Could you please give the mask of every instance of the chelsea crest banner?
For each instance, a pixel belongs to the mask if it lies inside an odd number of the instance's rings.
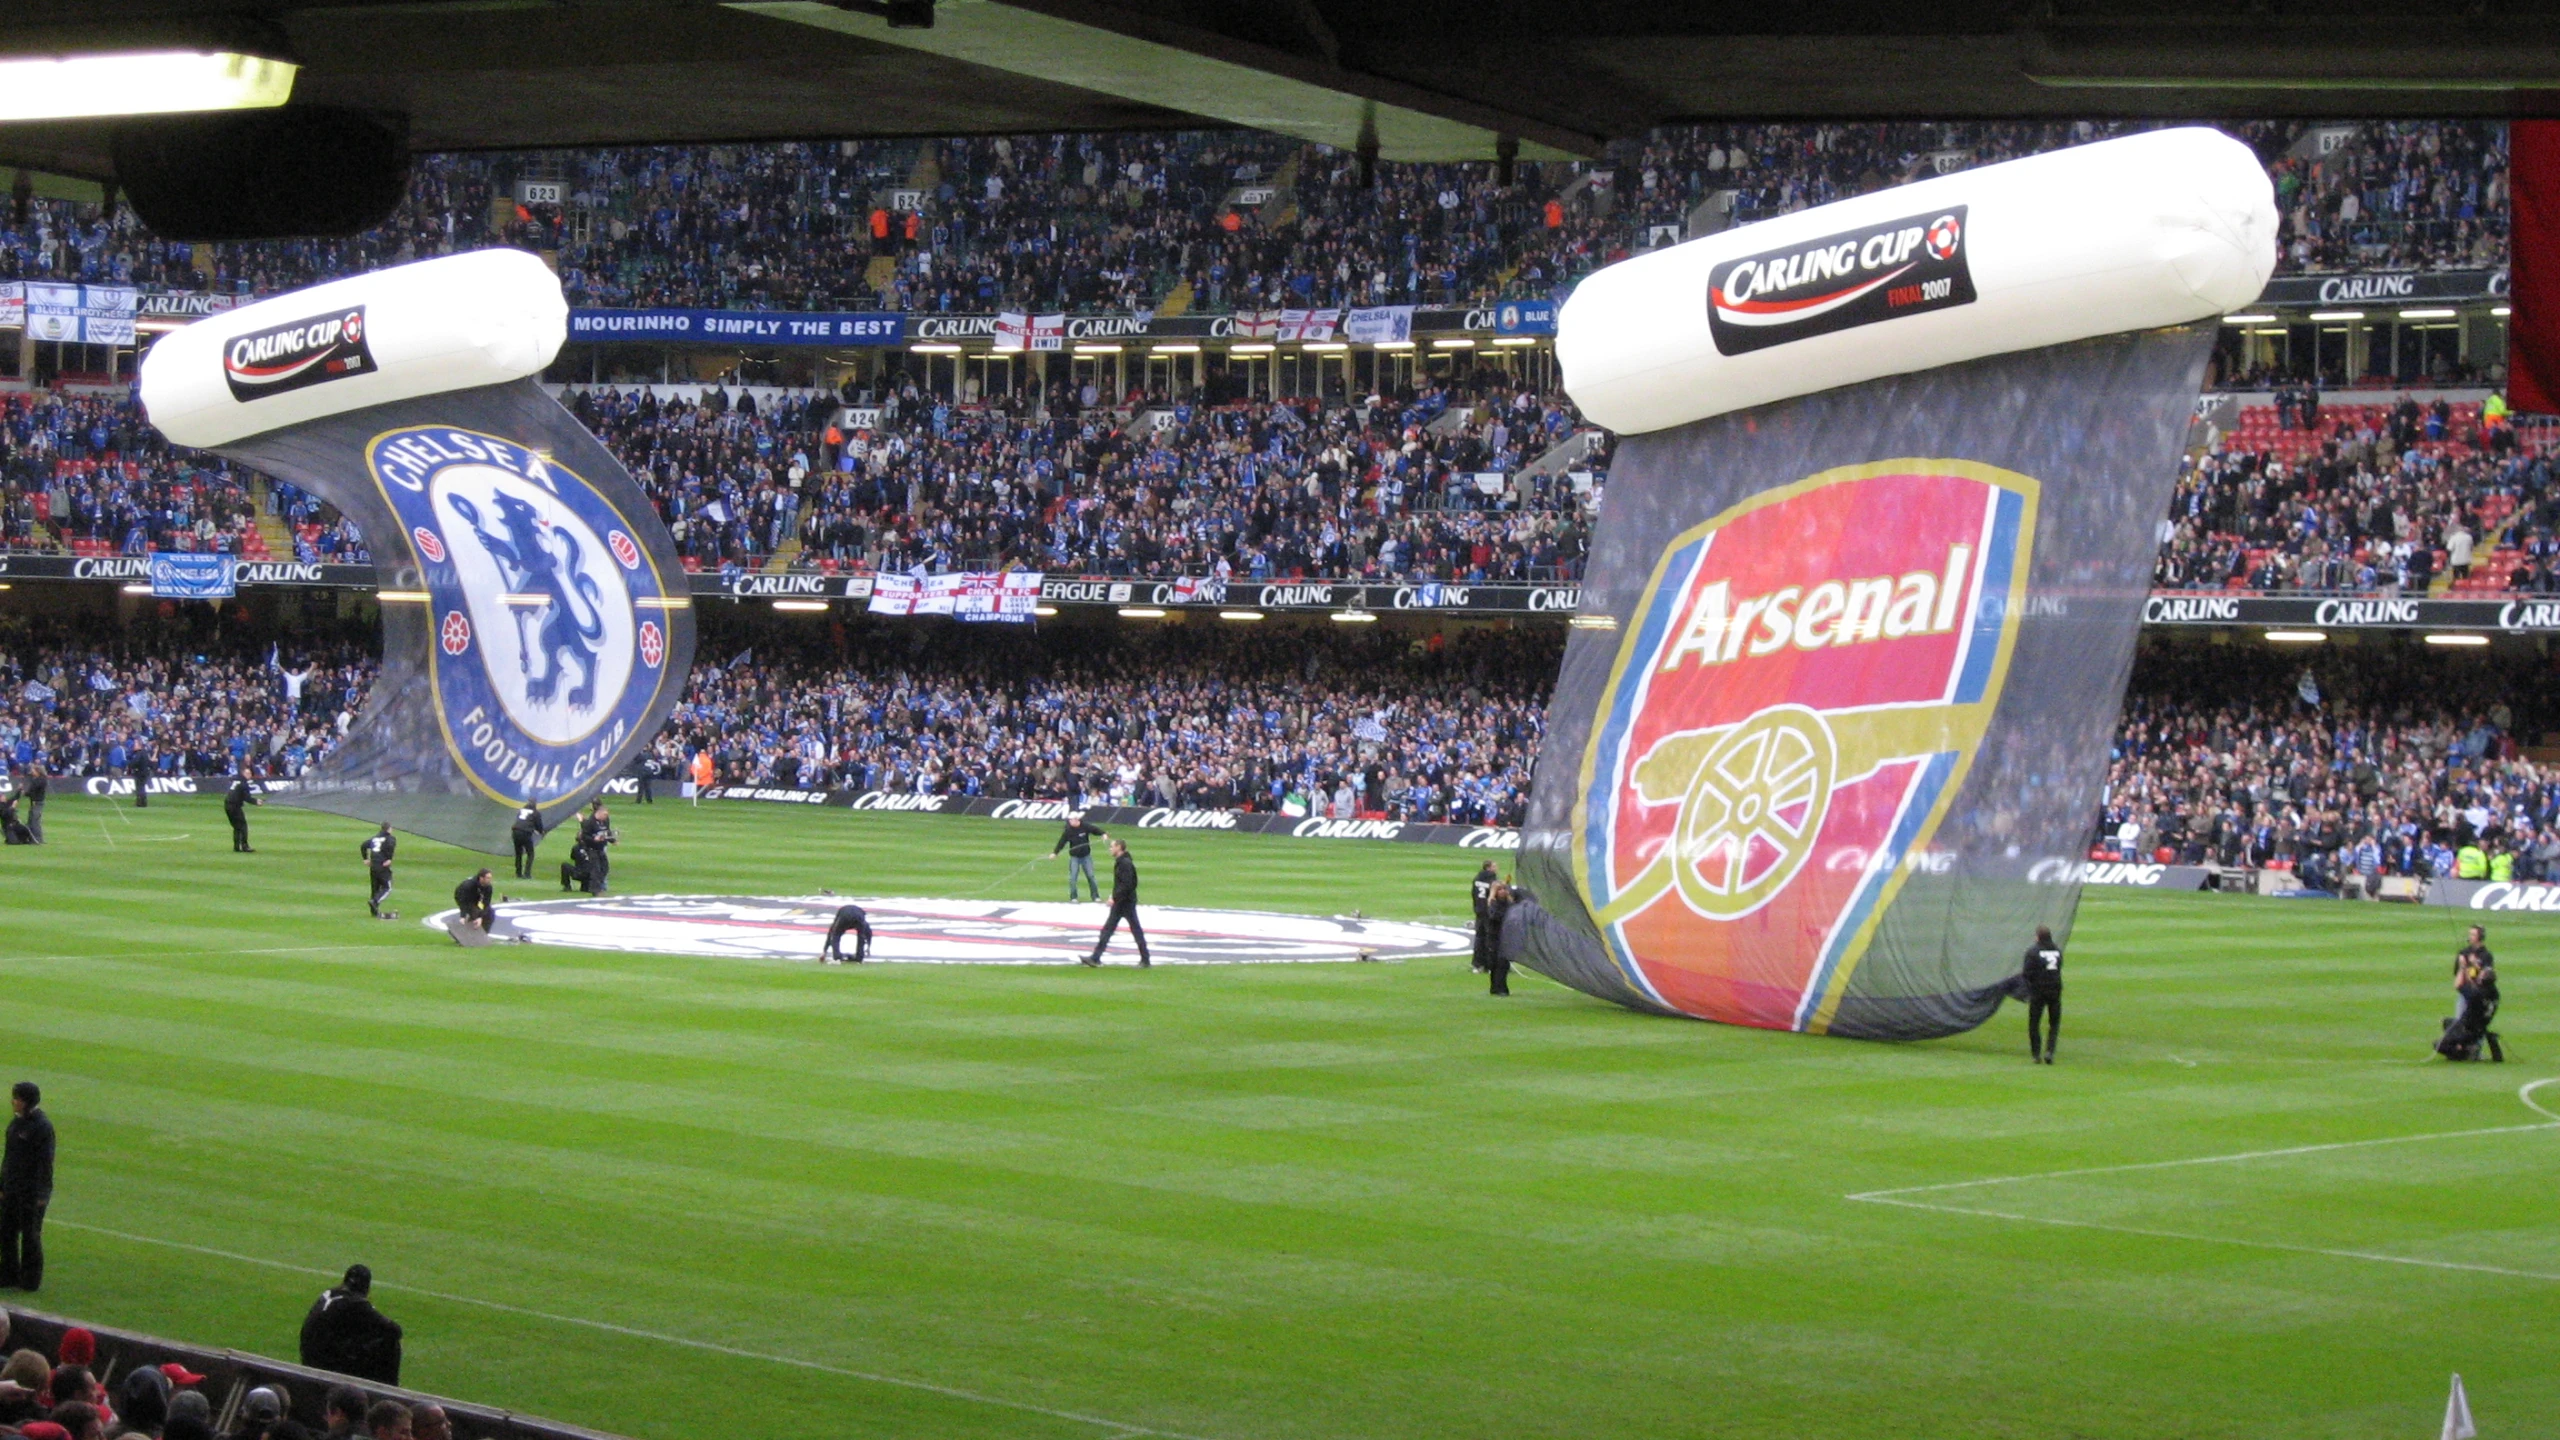
[[[1569,389],[1593,418],[1624,431],[1540,752],[1504,946],[1518,962],[1574,987],[1639,1008],[1771,1028],[1891,1039],[1956,1034],[1993,1013],[2039,924],[2066,934],[2077,903],[2076,868],[2094,825],[2156,544],[2219,312],[2254,297],[2272,263],[2273,209],[2263,172],[2243,146],[2207,131],[2172,131],[2048,155],[1809,210],[1609,267],[1566,302],[1558,340]]]
[[[534,257],[498,250],[421,263],[277,298],[171,334],[147,358],[143,399],[163,431],[314,492],[346,514],[363,533],[377,567],[385,663],[361,717],[285,802],[349,814],[490,853],[507,853],[514,810],[530,804],[554,825],[624,769],[651,741],[683,693],[693,648],[692,610],[680,559],[652,504],[622,465],[532,378],[557,350],[564,312],[556,282]]]

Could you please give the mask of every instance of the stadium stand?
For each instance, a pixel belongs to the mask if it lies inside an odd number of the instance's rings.
[[[2433,593],[2553,592],[2559,586],[2560,500],[2552,495],[2552,433],[2548,427],[2519,428],[2498,417],[2484,424],[2480,402],[2404,396],[2393,404],[2324,404],[2304,392],[2285,392],[2275,404],[2245,406],[2233,435],[2185,468],[2164,524],[2154,583],[2164,589]]]
[[[2262,648],[2153,641],[2145,643],[2117,738],[2099,835],[2102,855],[2295,872],[2312,888],[2333,889],[2343,876],[2451,876],[2456,849],[2477,839],[2521,878],[2560,877],[2560,771],[2545,750],[2524,743],[2552,721],[2549,703],[2532,671],[2481,664],[2412,644],[2326,650],[2289,666]]]
[[[1350,155],[1273,136],[1231,132],[761,145],[426,157],[417,167],[410,198],[387,225],[353,240],[202,246],[156,241],[124,210],[22,195],[0,229],[0,278],[72,279],[263,294],[390,263],[501,243],[553,255],[576,305],[987,311],[1003,307],[1151,310],[1179,293],[1206,307],[1458,302],[1557,295],[1588,270],[1646,245],[1706,207],[1721,225],[1763,218],[1917,178],[2125,132],[2126,125],[2067,123],[1704,126],[1657,130],[1596,162],[1528,167],[1507,187],[1492,165],[1382,166],[1366,188]],[[2325,154],[2300,153],[2323,128],[2307,122],[2248,122],[2232,127],[2267,159],[2279,187],[2287,272],[2503,263],[2506,148],[2503,126],[2484,121],[2361,123]],[[509,198],[517,175],[559,176],[566,203],[528,207]]]
[[[86,1325],[44,1312],[17,1309],[0,1316],[0,1346],[9,1352],[0,1374],[0,1436],[33,1440],[87,1440],[91,1436],[142,1436],[149,1440],[268,1440],[272,1437],[378,1433],[361,1423],[348,1432],[328,1429],[326,1412],[332,1393],[350,1385],[348,1378],[234,1350],[216,1350],[104,1326]],[[387,1402],[420,1440],[613,1440],[599,1432],[409,1390],[368,1383],[354,1388],[368,1416]],[[251,1393],[262,1388],[286,1402],[274,1420],[263,1419]],[[70,1398],[74,1387],[92,1398]],[[178,1398],[192,1393],[202,1405]]]

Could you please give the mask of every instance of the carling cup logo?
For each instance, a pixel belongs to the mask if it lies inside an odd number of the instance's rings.
[[[386,431],[366,446],[367,468],[408,535],[421,570],[439,643],[429,656],[442,732],[449,750],[482,792],[507,803],[547,804],[574,791],[612,761],[667,684],[663,622],[672,583],[626,534],[631,523],[586,480],[543,453],[502,438],[451,426],[429,425]]]
[[[2034,529],[2036,481],[1966,461],[1904,459],[1832,470],[1754,497],[1680,536],[1667,547],[1623,636],[1585,756],[1576,801],[1576,875],[1611,953],[1632,984],[1670,1009],[1731,1023],[1824,1030],[1878,922],[1901,885],[1906,857],[1926,846],[1961,784],[2001,691],[2014,638]]]

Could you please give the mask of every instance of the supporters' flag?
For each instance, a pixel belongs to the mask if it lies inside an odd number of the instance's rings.
[[[56,692],[53,687],[38,681],[29,680],[22,686],[21,697],[28,702],[41,704],[53,701],[56,697]]]
[[[1022,312],[999,312],[994,321],[992,348],[999,352],[1018,353],[1029,349],[1030,323],[1028,315]]]
[[[751,646],[740,651],[723,667],[724,671],[734,671],[753,662],[755,654]]]
[[[1332,340],[1342,314],[1339,309],[1289,309],[1278,312],[1279,318],[1273,332],[1273,337],[1282,342],[1314,341],[1323,342]]]
[[[1277,334],[1284,312],[1273,310],[1236,311],[1230,321],[1231,334],[1236,338],[1253,339],[1271,339]]]
[[[2273,262],[2276,215],[2267,176],[2244,146],[2206,131],[2164,131],[1923,182],[1654,252],[1599,271],[1565,304],[1558,348],[1575,401],[1626,424],[1539,755],[1518,869],[1532,900],[1510,913],[1504,948],[1559,982],[1633,1006],[1770,1028],[1900,1039],[1960,1033],[1992,1014],[2038,924],[2068,934],[2169,493],[2220,314],[2256,297]]]
[[[2461,1376],[2456,1372],[2452,1377],[2451,1390],[2439,1440],[2474,1440],[2477,1435]]]
[[[2537,414],[2560,414],[2560,121],[2519,119],[2509,124],[2511,210],[2510,227],[2511,314],[2508,325],[2510,347],[2508,396],[2514,411]]]
[[[1029,331],[1029,348],[1033,351],[1059,351],[1064,348],[1066,317],[1061,313],[1032,316]]]
[[[694,648],[691,603],[680,559],[652,503],[617,460],[537,383],[566,333],[559,281],[530,253],[486,250],[380,271],[232,310],[167,335],[144,362],[140,393],[154,423],[176,443],[211,450],[313,492],[345,513],[371,542],[384,624],[384,664],[360,718],[282,802],[379,821],[468,848],[506,854],[514,810],[529,803],[556,825],[643,752],[679,700]]]
[[[1222,604],[1226,598],[1226,584],[1224,580],[1211,577],[1182,577],[1173,582],[1171,592],[1173,602],[1183,604]]]
[[[932,576],[880,575],[867,606],[871,613],[894,616],[947,615],[966,621],[1030,622],[1035,618],[1043,576],[1041,572],[1013,571],[1005,572],[951,572]]]
[[[1348,310],[1343,317],[1342,334],[1346,340],[1361,344],[1400,343],[1410,341],[1415,307],[1407,305],[1363,308]]]
[[[1385,726],[1376,714],[1355,720],[1350,728],[1355,738],[1372,743],[1385,743],[1390,737]]]

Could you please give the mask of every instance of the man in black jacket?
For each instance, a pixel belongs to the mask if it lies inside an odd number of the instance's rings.
[[[1121,923],[1125,920],[1139,951],[1138,967],[1147,968],[1151,965],[1149,948],[1136,912],[1138,884],[1137,869],[1124,842],[1114,838],[1109,844],[1114,860],[1114,883],[1108,915],[1093,951],[1082,963],[1087,966],[1100,966],[1103,954]]]
[[[1068,816],[1050,858],[1055,858],[1062,850],[1069,856],[1069,899],[1071,903],[1078,899],[1077,880],[1080,874],[1092,899],[1099,901],[1101,894],[1091,858],[1092,841],[1105,834],[1088,823],[1082,811],[1072,811]]]
[[[1501,947],[1501,932],[1505,918],[1515,903],[1512,887],[1496,879],[1487,898],[1485,913],[1479,922],[1479,948],[1485,958],[1482,967],[1490,975],[1489,994],[1496,996],[1509,996],[1508,979],[1512,966]]]
[[[245,814],[246,807],[260,803],[255,787],[245,768],[234,776],[223,803],[224,812],[232,829],[234,853],[254,853],[249,843],[248,825]]]
[[[842,950],[842,939],[849,929],[856,937],[856,948],[851,962],[860,963],[866,960],[872,941],[872,932],[865,909],[855,904],[846,904],[837,909],[821,951],[820,963],[843,963],[846,959]]]
[[[528,804],[518,808],[511,827],[514,855],[515,879],[533,879],[535,851],[544,830],[539,808]]]
[[[1472,970],[1483,974],[1491,969],[1491,954],[1498,946],[1498,925],[1491,920],[1491,910],[1495,892],[1501,883],[1499,872],[1492,860],[1488,859],[1473,879],[1471,888],[1474,922]]]
[[[394,1386],[399,1384],[402,1328],[375,1308],[369,1298],[371,1275],[367,1265],[350,1265],[340,1286],[322,1292],[306,1316],[300,1335],[300,1361],[305,1366]]]
[[[485,933],[491,929],[494,918],[492,871],[485,866],[456,887],[454,896],[461,923],[477,925]]]
[[[2038,926],[2036,943],[2025,952],[2021,974],[2029,1010],[2030,1061],[2052,1065],[2061,1022],[2063,952],[2053,939],[2049,927]],[[2048,1021],[2049,1029],[2040,1030],[2041,1023]]]
[[[44,844],[43,814],[49,794],[49,781],[40,762],[27,768],[22,788],[25,804],[24,822],[36,844]]]
[[[396,850],[396,840],[388,823],[383,823],[376,834],[360,844],[360,855],[367,864],[369,883],[369,909],[375,919],[397,918],[396,912],[387,917],[381,907],[391,891],[393,883],[393,861]]]
[[[0,1149],[0,1288],[15,1287],[31,1292],[40,1289],[43,1267],[41,1228],[53,1186],[56,1138],[52,1123],[40,1108],[41,1092],[34,1082],[20,1081],[12,1089],[13,1118],[6,1130],[5,1149]]]

